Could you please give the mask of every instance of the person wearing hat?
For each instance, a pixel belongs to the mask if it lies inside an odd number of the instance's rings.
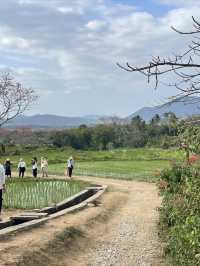
[[[4,165],[5,171],[5,173],[6,177],[10,177],[11,179],[11,163],[9,158],[7,159],[6,160]]]
[[[2,208],[3,196],[3,192],[5,192],[5,171],[4,167],[0,162],[0,221],[2,221],[1,214]]]
[[[26,165],[25,161],[21,158],[18,164],[19,177],[22,177],[23,179],[24,175],[24,174],[26,170]]]
[[[72,174],[74,166],[74,161],[72,156],[68,159],[67,164],[67,175],[70,179],[72,176]]]

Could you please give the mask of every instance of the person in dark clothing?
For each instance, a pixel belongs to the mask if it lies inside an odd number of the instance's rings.
[[[11,179],[11,164],[10,159],[7,159],[4,165],[5,171],[5,173],[6,177],[10,177]]]
[[[35,156],[32,160],[32,173],[34,178],[37,178],[37,159]]]

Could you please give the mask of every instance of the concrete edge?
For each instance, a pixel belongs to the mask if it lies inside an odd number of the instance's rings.
[[[54,205],[56,206],[45,207],[38,211],[38,213],[41,213],[46,212],[50,214],[57,210],[57,209],[63,205],[65,205],[73,201],[87,193],[88,193],[88,190],[85,189],[80,192],[60,202],[56,204]]]
[[[76,211],[80,210],[84,208],[90,203],[94,201],[98,198],[106,191],[107,187],[108,186],[102,186],[100,190],[95,194],[89,198],[78,204],[68,208],[49,215],[48,217],[43,218],[26,222],[25,222],[21,224],[8,227],[0,230],[0,240],[1,240],[6,237],[14,235],[14,234],[19,232],[28,230],[39,226],[52,219],[54,219],[62,216],[68,213],[72,213]]]

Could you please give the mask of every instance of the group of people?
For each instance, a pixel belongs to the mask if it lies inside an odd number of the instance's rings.
[[[48,161],[46,158],[42,157],[41,158],[41,167],[42,177],[48,177]],[[18,169],[19,177],[23,178],[25,174],[26,168],[26,162],[21,158],[19,161],[17,169]],[[32,174],[34,178],[37,178],[38,172],[38,161],[36,157],[35,157],[31,160],[32,170]],[[7,159],[4,164],[5,174],[6,177],[10,177],[11,179],[12,174],[11,167],[12,165],[10,159]]]
[[[48,177],[48,162],[47,158],[43,157],[41,157],[41,162],[40,162],[42,177]],[[19,177],[23,178],[25,174],[26,168],[26,162],[21,158],[19,161],[17,170],[18,168]],[[38,172],[38,162],[37,157],[33,157],[31,161],[32,169],[32,174],[34,178],[37,178]],[[71,178],[74,166],[74,160],[72,156],[67,160],[67,176]],[[11,159],[6,159],[5,163],[4,164],[4,168],[6,177],[10,177],[10,179],[12,175],[11,168],[12,164],[10,160]]]
[[[3,198],[3,193],[5,192],[6,188],[5,183],[6,177],[11,177],[11,168],[12,164],[10,160],[11,159],[7,159],[4,164],[4,165],[0,163],[0,221],[2,221],[1,214]],[[41,160],[41,165],[42,177],[48,177],[48,161],[46,158],[42,157]],[[72,156],[67,160],[67,175],[70,179],[72,177],[72,173],[74,168],[74,160]],[[22,177],[23,179],[26,169],[26,162],[21,158],[19,161],[18,165],[19,177]],[[32,171],[33,177],[35,177],[36,178],[38,174],[38,168],[37,159],[35,156],[31,161],[32,167]]]

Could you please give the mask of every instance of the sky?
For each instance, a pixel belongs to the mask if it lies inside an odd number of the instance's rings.
[[[153,106],[159,104],[175,93],[174,89],[160,85],[156,91],[153,85],[148,84],[146,79],[138,73],[129,73],[117,67],[116,63],[124,64],[128,62],[133,65],[142,65],[148,62],[155,55],[167,56],[182,51],[189,41],[176,33],[170,28],[173,26],[181,30],[189,30],[192,26],[191,16],[199,17],[200,12],[200,0],[194,0],[66,0],[8,0],[0,2],[0,72],[11,72],[16,80],[35,90],[39,97],[38,101],[31,107],[27,114],[52,114],[68,116],[101,115],[117,115],[123,117],[128,115],[145,106]]]

